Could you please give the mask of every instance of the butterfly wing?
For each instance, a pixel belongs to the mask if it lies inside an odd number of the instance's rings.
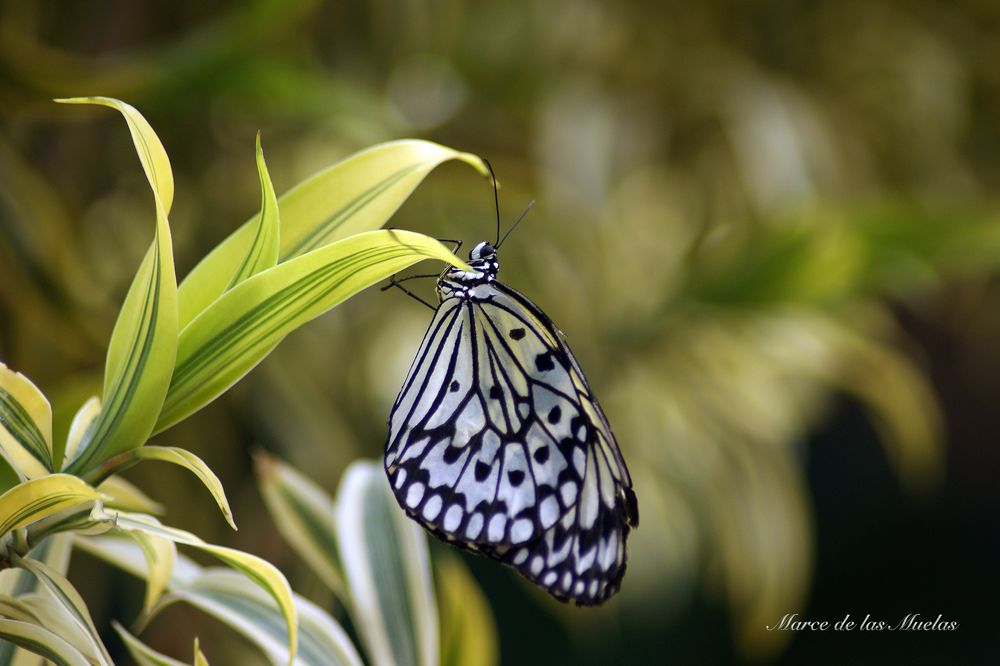
[[[584,604],[600,603],[616,591],[625,569],[625,539],[639,520],[628,472],[607,421],[573,355],[550,320],[524,296],[497,281],[475,287],[467,298],[446,298],[437,311],[393,409],[384,464],[400,506],[425,527],[454,542],[506,562],[558,598]]]

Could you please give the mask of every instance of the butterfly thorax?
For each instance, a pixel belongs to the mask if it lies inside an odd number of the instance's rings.
[[[499,270],[499,264],[496,250],[490,243],[483,241],[478,244],[470,251],[468,264],[473,271],[467,271],[454,267],[450,267],[443,272],[438,281],[436,289],[440,301],[455,297],[462,298],[476,297],[475,287],[493,282]]]

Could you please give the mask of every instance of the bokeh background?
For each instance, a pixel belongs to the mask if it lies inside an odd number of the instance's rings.
[[[98,388],[106,342],[122,296],[152,233],[152,205],[127,134],[113,113],[52,105],[55,96],[110,95],[135,104],[150,121],[169,152],[177,183],[172,223],[179,276],[260,206],[253,149],[257,129],[279,194],[316,170],[375,142],[402,137],[427,138],[490,158],[502,182],[502,215],[508,224],[532,198],[539,202],[504,247],[502,278],[540,303],[567,334],[606,410],[632,470],[642,514],[622,592],[601,610],[560,607],[492,563],[467,557],[494,609],[504,664],[711,663],[986,663],[1000,653],[996,626],[1000,368],[1000,4],[976,1],[672,2],[389,0],[360,3],[297,0],[130,2],[1,0],[0,16],[0,360],[32,377],[55,401],[58,422]],[[168,506],[171,524],[267,557],[285,570],[298,590],[324,603],[323,588],[277,536],[256,490],[250,452],[260,446],[290,461],[332,491],[349,460],[380,455],[388,411],[430,314],[398,293],[369,291],[294,334],[243,382],[203,412],[157,438],[200,454],[222,477],[242,529],[229,532],[195,480],[177,471],[141,467],[128,477]],[[466,167],[446,165],[434,173],[392,221],[395,226],[473,242],[495,234],[490,186]],[[197,632],[212,663],[252,663],[248,647],[192,610],[177,608],[144,634],[152,645],[183,656]],[[71,572],[101,625],[139,610],[142,585],[78,555]],[[815,619],[872,618],[897,622],[910,613],[960,622],[957,632],[776,633],[763,630],[793,611]]]

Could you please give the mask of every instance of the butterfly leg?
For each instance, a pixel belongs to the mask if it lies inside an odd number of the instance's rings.
[[[455,239],[445,239],[439,238],[435,239],[442,243],[451,243],[456,246],[450,251],[455,254],[461,247],[464,241]],[[385,230],[392,231],[396,230],[395,226],[388,226]]]
[[[439,274],[420,274],[409,276],[402,278],[398,278],[393,274],[389,279],[389,283],[381,288],[381,291],[385,291],[391,288],[395,287],[399,289],[404,293],[414,299],[426,306],[435,312],[438,308],[400,284],[411,279],[424,278],[437,278]]]
[[[455,254],[461,247],[464,241],[455,239],[443,239],[439,238],[435,239],[442,243],[451,243],[456,246],[450,251]]]

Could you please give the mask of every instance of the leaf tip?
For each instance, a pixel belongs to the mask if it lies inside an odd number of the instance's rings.
[[[277,459],[264,449],[258,448],[252,452],[254,467],[258,477],[262,484],[266,484],[272,480],[277,473],[278,463]]]
[[[77,96],[75,97],[65,97],[53,98],[53,102],[61,104],[86,104],[97,103],[98,98],[91,96]]]
[[[483,176],[487,178],[491,177],[492,173],[486,160],[484,158],[472,153],[462,152],[458,154],[460,159],[466,162],[472,166]],[[497,184],[498,190],[500,187],[499,182]]]

